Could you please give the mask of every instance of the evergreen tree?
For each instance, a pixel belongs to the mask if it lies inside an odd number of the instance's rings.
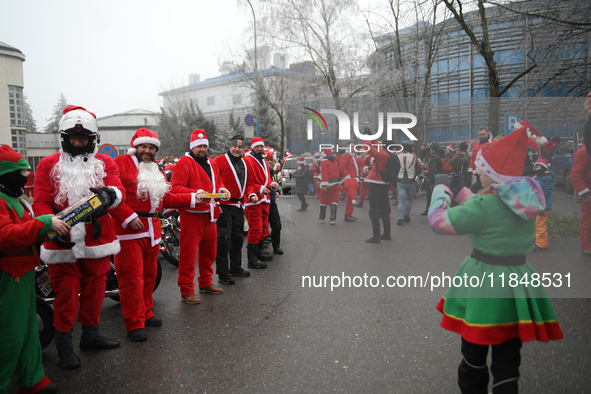
[[[229,147],[228,144],[230,139],[235,135],[240,134],[244,135],[244,130],[243,123],[239,117],[234,117],[233,114],[229,114],[228,123],[222,128],[218,128],[217,132],[216,145],[220,152],[218,153],[222,154],[226,152]]]
[[[68,106],[68,102],[66,98],[61,92],[57,102],[54,106],[52,112],[53,116],[49,119],[45,119],[50,123],[43,129],[43,132],[48,133],[57,133],[59,121],[63,115],[63,109]]]
[[[35,119],[34,119],[32,110],[28,102],[27,103],[27,98],[24,94],[23,97],[23,101],[25,120],[25,125],[27,129],[26,131],[32,133],[37,133],[38,131]]]
[[[189,151],[190,137],[193,130],[198,129],[204,129],[209,141],[209,154],[219,154],[217,139],[218,131],[214,122],[205,117],[199,107],[193,104],[191,99],[186,105],[181,106],[179,111],[167,110],[161,109],[160,116],[160,139],[162,143],[160,154],[164,156],[173,157],[182,157],[185,153]]]

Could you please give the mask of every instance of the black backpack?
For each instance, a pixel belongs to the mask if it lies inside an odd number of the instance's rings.
[[[393,154],[386,150],[389,156],[388,162],[386,167],[384,170],[380,169],[376,159],[376,167],[383,181],[391,184],[396,183],[398,174],[400,170],[400,162],[396,154]]]

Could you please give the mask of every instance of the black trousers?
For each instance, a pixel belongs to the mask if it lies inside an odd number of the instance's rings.
[[[221,214],[217,221],[217,244],[216,267],[216,274],[220,276],[224,275],[228,275],[230,270],[236,270],[241,267],[243,239],[244,221],[244,209],[235,206],[223,205]]]
[[[297,192],[296,194],[301,203],[301,209],[305,208],[309,205],[306,203],[306,199],[305,197],[306,193],[304,192]]]
[[[521,358],[520,350],[522,345],[521,339],[516,338],[497,345],[492,345],[491,364],[490,370],[493,376],[493,385],[492,390],[493,394],[509,394],[518,393],[518,389],[519,369]],[[485,345],[479,345],[471,343],[462,338],[462,343],[461,347],[463,359],[458,369],[458,383],[462,394],[488,394],[489,371],[487,365],[487,357],[489,346]]]
[[[280,247],[281,231],[282,225],[276,202],[272,201],[270,204],[269,215],[269,224],[271,228],[271,237],[272,241],[271,242],[274,249]]]
[[[390,188],[389,184],[380,184],[370,183],[369,196],[368,195],[369,205],[369,216],[371,220],[388,217],[390,216],[388,193]]]

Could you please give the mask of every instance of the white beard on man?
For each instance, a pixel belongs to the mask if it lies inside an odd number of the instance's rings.
[[[61,157],[57,164],[51,171],[50,175],[57,183],[59,191],[55,198],[56,204],[63,205],[67,200],[67,205],[71,205],[83,198],[93,194],[88,188],[101,188],[105,186],[104,179],[106,176],[104,163],[96,158],[94,154],[72,156],[65,152],[61,152]]]
[[[170,186],[161,172],[158,166],[155,162],[139,162],[138,174],[137,197],[143,201],[150,199],[150,201],[153,207],[157,208],[167,192],[170,190]]]

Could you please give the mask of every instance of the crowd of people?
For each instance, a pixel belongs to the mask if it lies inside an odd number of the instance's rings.
[[[76,317],[82,326],[80,350],[117,348],[121,342],[99,335],[101,309],[110,268],[110,256],[114,256],[124,326],[131,341],[147,341],[146,327],[161,326],[162,319],[154,315],[152,293],[156,279],[162,209],[178,209],[181,225],[178,285],[182,302],[192,305],[202,303],[197,294],[222,294],[224,289],[213,284],[213,262],[219,282],[228,286],[251,274],[242,264],[242,248],[246,232],[247,269],[264,269],[275,254],[282,255],[280,217],[276,202],[281,175],[279,162],[260,136],[252,139],[246,152],[244,135],[234,135],[228,142],[227,152],[213,159],[208,155],[209,143],[206,131],[198,128],[189,135],[189,152],[175,163],[169,183],[155,159],[161,144],[157,134],[143,127],[135,132],[128,153],[114,159],[98,152],[100,137],[95,115],[83,107],[69,105],[59,122],[60,152],[42,159],[37,168],[32,206],[20,197],[30,177],[26,160],[6,144],[0,147],[0,310],[3,335],[11,340],[0,343],[0,392],[6,388],[15,373],[20,393],[54,393],[58,389],[43,373],[35,308],[34,269],[42,261],[48,265],[54,293],[54,341],[62,368],[77,369],[82,363],[74,350],[73,333]],[[304,212],[309,206],[305,197],[313,195],[319,197],[319,220],[336,224],[338,204],[342,192],[345,200],[344,222],[356,222],[353,211],[368,199],[372,234],[367,244],[391,239],[389,191],[398,197],[398,226],[408,224],[419,177],[425,178],[428,223],[437,234],[468,235],[475,250],[463,262],[457,275],[480,276],[484,270],[496,273],[536,274],[524,257],[533,250],[548,250],[546,219],[552,204],[553,176],[543,152],[555,148],[529,123],[520,121],[508,136],[495,140],[485,128],[478,131],[478,141],[466,141],[441,147],[435,142],[416,151],[411,141],[403,141],[392,154],[377,140],[360,141],[366,149],[356,150],[353,142],[339,158],[331,148],[315,153],[311,164],[298,157],[294,191]],[[443,313],[442,327],[461,334],[463,359],[458,370],[461,392],[486,392],[489,377],[486,361],[489,345],[492,349],[493,392],[516,392],[522,342],[533,340],[549,341],[562,338],[562,333],[543,287],[535,291],[517,286],[528,297],[494,293],[502,287],[491,284],[488,289],[449,289],[436,308]],[[571,180],[582,201],[581,244],[584,255],[591,255],[591,159],[584,146],[576,154]],[[70,226],[55,216],[61,211],[96,194],[103,204],[81,222]],[[591,134],[591,94],[584,105],[589,117],[584,133]],[[198,292],[194,289],[197,268]],[[271,243],[273,254],[264,250]],[[476,216],[482,221],[464,220]],[[51,242],[46,235],[55,232]]]

